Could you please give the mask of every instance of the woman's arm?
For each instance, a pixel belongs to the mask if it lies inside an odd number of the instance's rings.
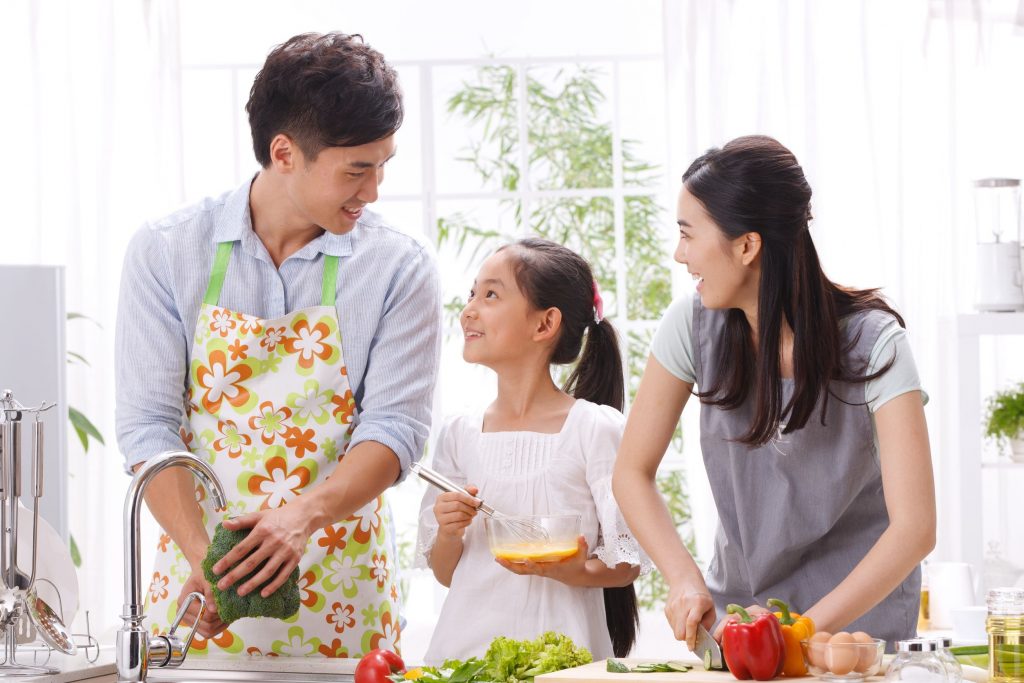
[[[894,590],[934,547],[936,528],[935,496],[930,448],[920,391],[909,391],[887,402],[874,413],[879,442],[882,480],[889,525],[872,548],[841,583],[805,613],[814,620],[818,629],[833,632],[841,629],[873,608]]]
[[[700,570],[679,537],[675,525],[656,485],[657,469],[670,443],[671,438],[693,386],[672,375],[652,354],[649,359],[626,425],[613,476],[613,491],[624,516],[632,532],[669,584],[670,592],[665,611],[676,638],[687,641],[692,650],[698,622],[710,628],[715,618],[714,606]]]

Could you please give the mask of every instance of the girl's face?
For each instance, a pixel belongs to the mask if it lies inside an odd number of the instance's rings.
[[[684,185],[680,193],[677,210],[677,222],[679,226],[679,240],[673,259],[687,267],[688,272],[698,281],[697,290],[703,305],[708,309],[742,308],[750,301],[751,289],[756,303],[757,271],[750,266],[755,260],[757,249],[751,254],[751,240],[759,239],[753,232],[735,239],[728,238],[714,222],[698,199],[692,195]]]
[[[479,271],[460,319],[464,334],[463,359],[471,363],[478,363],[489,367],[522,357],[535,349],[534,335],[537,313],[517,285],[508,249],[496,253],[485,260]]]

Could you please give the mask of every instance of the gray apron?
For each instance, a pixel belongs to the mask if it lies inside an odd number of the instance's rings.
[[[824,427],[820,418],[820,402],[804,428],[777,438],[763,447],[751,447],[737,442],[751,424],[753,399],[732,411],[701,404],[701,449],[719,517],[714,556],[706,580],[720,618],[729,603],[764,605],[768,598],[780,598],[800,613],[808,609],[843,581],[877,541],[889,524],[879,464],[874,456],[871,417],[865,402],[864,384],[833,383]],[[861,630],[888,641],[891,652],[895,640],[915,637],[920,595],[920,568],[915,568],[902,584],[875,607],[845,629],[851,631]],[[718,356],[728,311],[705,309],[695,297],[693,322],[697,386],[710,387],[722,369]],[[843,343],[855,340],[846,360],[856,372],[863,372],[881,329],[893,319],[887,313],[873,311],[850,315],[841,336]],[[792,397],[793,381],[784,379],[783,405]]]

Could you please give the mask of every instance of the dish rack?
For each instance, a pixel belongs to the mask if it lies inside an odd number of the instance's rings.
[[[36,577],[39,522],[39,500],[43,494],[44,448],[44,423],[40,416],[56,404],[44,402],[34,407],[25,406],[15,399],[9,388],[0,395],[0,507],[0,628],[4,633],[4,647],[0,662],[0,677],[54,675],[58,670],[45,664],[31,664],[18,662],[17,653],[26,647],[19,645],[19,633],[23,642],[39,639],[49,647],[71,655],[76,654],[77,646],[73,637],[64,625],[62,604],[58,613],[37,594]],[[28,493],[33,499],[30,563],[19,557],[19,505],[23,487],[22,437],[25,427],[32,433],[31,489]],[[28,425],[23,425],[28,415],[33,418]]]
[[[47,666],[53,653],[61,651],[50,646],[40,639],[33,625],[27,620],[22,620],[17,631],[14,646],[16,653],[31,653],[31,666],[48,669],[52,672],[57,670]],[[85,610],[85,633],[71,633],[76,649],[82,652],[87,662],[96,663],[102,651],[98,639],[92,634],[89,611]],[[59,589],[48,579],[39,578],[35,582],[49,584],[57,598],[57,610],[62,622],[65,618],[62,601]],[[5,673],[4,666],[10,654],[7,645],[7,635],[5,632],[2,639],[3,652],[0,658],[0,680],[13,674]],[[14,673],[13,675],[35,675]]]

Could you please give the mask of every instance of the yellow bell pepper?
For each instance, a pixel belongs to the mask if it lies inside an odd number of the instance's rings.
[[[798,677],[807,675],[807,670],[801,646],[799,641],[809,639],[815,632],[814,622],[809,618],[796,613],[792,613],[786,603],[777,599],[768,599],[767,604],[780,610],[774,614],[779,620],[781,626],[785,647],[784,662],[782,675],[788,677]]]

